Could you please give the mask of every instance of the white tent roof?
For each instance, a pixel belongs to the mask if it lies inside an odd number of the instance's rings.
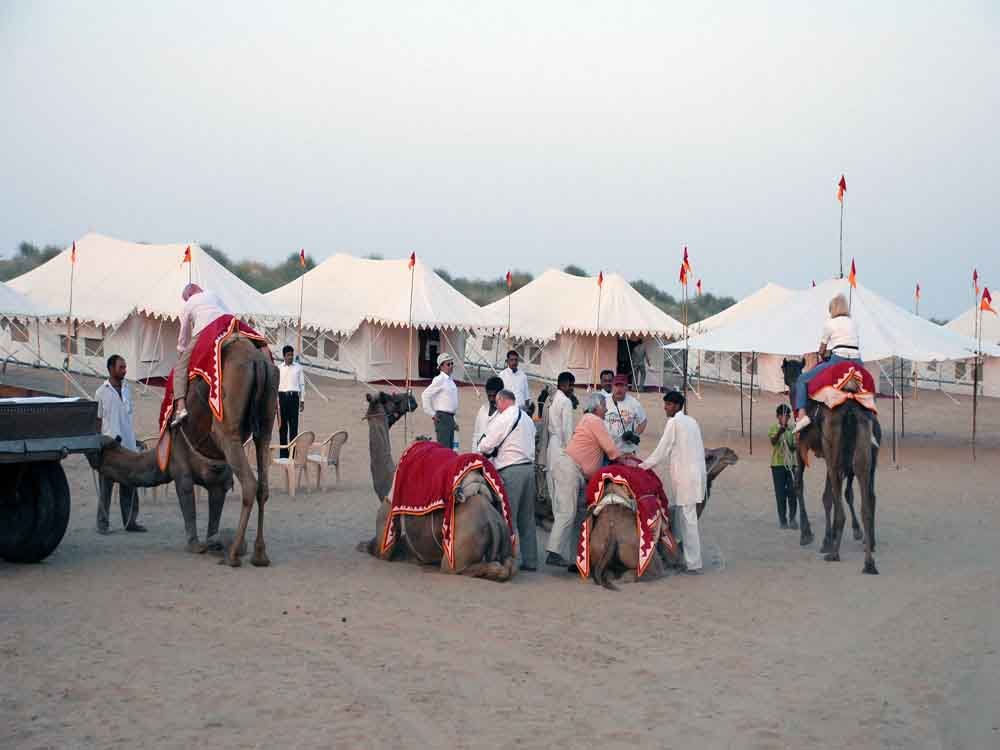
[[[53,315],[53,311],[47,309],[4,283],[0,282],[0,315],[10,316],[45,317]]]
[[[619,274],[604,274],[603,285],[600,289],[596,277],[579,277],[556,270],[548,270],[536,279],[510,295],[510,324],[512,337],[545,343],[562,333],[591,335],[676,337],[682,334],[683,326],[640,294]],[[508,302],[505,298],[485,307],[484,311],[493,324],[507,329]],[[598,302],[600,298],[600,312],[598,328]]]
[[[345,254],[336,254],[306,273],[304,279],[291,282],[267,294],[269,301],[287,316],[297,319],[301,293],[303,326],[350,336],[364,322],[393,327],[406,327],[410,320],[411,273],[407,259],[389,260],[361,259]],[[417,329],[432,328],[470,330],[489,326],[481,308],[463,295],[418,258],[412,276],[412,322]]]
[[[967,337],[976,337],[976,316],[979,311],[979,307],[973,307],[947,324],[945,328]],[[984,310],[981,315],[982,340],[985,348],[985,344],[995,345],[1000,344],[1000,317]]]
[[[94,233],[89,233],[76,242],[77,260],[74,271],[72,315],[77,321],[116,326],[134,312],[144,313],[157,318],[173,319],[179,317],[183,304],[180,293],[188,281],[189,269],[183,260],[186,243],[159,245],[133,243]],[[273,318],[280,315],[264,296],[234,275],[196,245],[192,244],[191,280],[205,289],[215,292],[236,315]],[[9,282],[14,289],[30,296],[40,304],[55,310],[67,310],[68,304],[72,252],[68,248],[49,261]]]
[[[816,351],[822,327],[828,316],[829,301],[838,292],[848,296],[850,288],[846,279],[826,281],[813,288],[792,294],[781,306],[780,314],[766,309],[705,334],[691,338],[688,344],[691,349],[728,352],[752,352],[785,355],[797,355]],[[868,361],[897,356],[916,361],[941,361],[972,357],[976,345],[973,340],[914,315],[860,285],[852,294],[852,315],[859,328],[861,355]],[[684,348],[683,342],[670,348]]]
[[[691,325],[690,329],[692,333],[703,333],[720,328],[774,306],[788,299],[794,292],[789,289],[773,283],[769,283],[765,286],[722,311],[710,317]]]

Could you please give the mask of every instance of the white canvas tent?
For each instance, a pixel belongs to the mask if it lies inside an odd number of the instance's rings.
[[[191,245],[192,264],[182,263],[186,244],[151,245],[129,242],[90,232],[76,242],[77,261],[73,270],[72,335],[67,343],[66,312],[47,316],[40,327],[40,341],[31,348],[31,362],[60,367],[70,347],[70,370],[106,376],[106,357],[115,352],[127,359],[130,378],[141,379],[167,376],[176,359],[175,347],[179,330],[178,317],[183,305],[180,294],[188,279],[217,294],[236,315],[261,328],[277,319],[278,313],[264,296],[235,276],[196,245]],[[66,311],[69,301],[71,253],[69,247],[49,261],[10,282],[10,286],[46,308]]]
[[[411,275],[407,259],[391,260],[362,259],[337,253],[306,273],[303,277],[267,294],[268,299],[292,321],[297,320],[301,293],[303,338],[300,355],[302,363],[323,374],[353,377],[366,382],[398,382],[406,379],[409,353],[411,380],[428,380],[436,374],[437,354],[450,351],[456,358],[455,379],[467,379],[462,363],[468,332],[488,325],[481,308],[457,291],[417,257],[412,276],[412,351],[409,332]],[[297,323],[291,322],[280,331],[279,340],[297,347]]]
[[[690,378],[727,383],[751,382],[751,368],[757,368],[754,377],[755,383],[765,390],[777,392],[784,388],[780,367],[781,356],[765,354],[756,357],[744,356],[740,353],[692,349],[689,358]],[[689,330],[692,337],[725,327],[736,322],[777,307],[794,294],[793,290],[769,282],[763,287],[717,314],[691,325]]]
[[[971,360],[958,360],[922,363],[917,367],[919,387],[959,394],[970,394],[976,379]],[[978,379],[981,396],[1000,397],[1000,358],[987,356],[983,362]],[[978,306],[970,309],[947,324],[945,328],[960,335],[978,340],[977,323],[977,314],[979,310]],[[983,347],[988,352],[990,347],[1000,346],[1000,318],[987,311],[982,313],[980,318]]]
[[[597,349],[597,370],[609,369],[628,374],[630,370],[629,343],[641,342],[650,359],[646,384],[654,387],[662,384],[663,366],[662,344],[683,333],[682,325],[643,297],[620,274],[605,274],[600,288],[596,277],[579,277],[556,270],[550,270],[510,295],[510,343],[507,338],[508,300],[504,298],[485,307],[484,311],[491,323],[503,330],[500,336],[480,336],[466,351],[471,364],[485,363],[501,368],[507,347],[518,350],[529,375],[553,380],[563,370],[571,371],[580,383],[591,383],[594,366],[595,345]]]
[[[56,314],[53,310],[47,308],[0,281],[0,359],[15,361],[29,361],[37,356],[31,352],[38,346],[42,318]]]

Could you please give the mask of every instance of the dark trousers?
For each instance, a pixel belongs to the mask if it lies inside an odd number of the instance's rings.
[[[797,500],[794,485],[794,479],[792,471],[783,466],[772,466],[771,469],[779,521],[785,523],[795,519],[797,511]]]
[[[453,442],[455,430],[455,419],[453,414],[445,412],[439,411],[436,414],[435,431],[437,440],[439,444],[450,449],[453,447]]]
[[[123,527],[126,528],[137,521],[139,506],[138,491],[133,487],[119,484],[119,501]],[[97,528],[102,530],[110,528],[110,505],[113,488],[116,482],[101,475],[99,479],[100,493],[97,510]]]
[[[280,445],[286,445],[298,435],[298,425],[300,396],[297,391],[287,391],[278,393],[280,418],[279,437]],[[283,447],[278,455],[283,458],[287,458],[290,452]]]

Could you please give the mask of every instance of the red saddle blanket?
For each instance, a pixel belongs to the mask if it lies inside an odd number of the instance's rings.
[[[226,314],[218,318],[199,332],[191,358],[188,373],[189,382],[197,377],[203,378],[209,388],[209,405],[216,419],[223,420],[222,367],[222,349],[232,336],[241,335],[253,341],[258,348],[267,347],[267,341],[265,337],[232,315]],[[159,422],[161,435],[173,410],[173,380],[174,372],[172,369],[167,378],[163,400],[161,404]]]
[[[454,568],[454,540],[455,536],[454,513],[457,490],[465,476],[475,470],[481,470],[485,479],[501,502],[500,509],[508,528],[513,546],[515,539],[513,521],[509,503],[501,478],[491,462],[479,453],[460,454],[435,442],[418,441],[405,450],[400,458],[394,480],[390,514],[382,537],[380,550],[383,555],[399,540],[398,517],[402,515],[423,515],[443,509],[442,548],[450,563]]]
[[[852,399],[865,408],[876,413],[875,396],[876,387],[874,377],[857,361],[839,362],[821,372],[808,383],[808,397],[833,409]],[[857,391],[843,390],[850,382],[856,386]]]
[[[668,499],[660,479],[653,471],[639,468],[631,458],[629,464],[613,463],[595,473],[588,482],[585,492],[588,509],[603,500],[605,481],[610,481],[627,489],[636,503],[636,521],[639,544],[639,562],[636,574],[639,578],[646,570],[656,552],[657,542],[662,540],[673,554],[678,550],[669,528]],[[581,576],[587,578],[590,572],[590,539],[593,517],[588,515],[581,527],[576,563]]]

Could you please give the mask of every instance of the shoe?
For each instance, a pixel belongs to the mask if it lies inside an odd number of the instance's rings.
[[[788,529],[789,527],[788,523],[784,520],[779,521],[779,528],[782,529]]]
[[[96,530],[98,534],[103,535],[110,535],[112,532],[110,528],[104,527],[106,528],[99,527],[98,526]]]
[[[804,415],[796,421],[794,431],[796,434],[811,424],[811,420],[808,415]]]
[[[788,524],[788,528],[794,530],[799,530],[799,525],[798,523],[795,519],[791,519]]]
[[[549,551],[544,564],[548,565],[560,567],[569,565],[566,561],[557,553]]]
[[[520,566],[520,571],[532,572],[536,572],[537,568],[534,566]]]
[[[693,576],[698,575],[702,575],[702,569],[686,569],[681,572],[686,575],[691,575]]]
[[[148,531],[146,527],[136,522],[134,522],[126,527],[124,531],[131,532],[137,532],[144,533]]]
[[[574,563],[575,564],[571,564],[567,565],[567,570],[570,574],[571,573],[579,574],[579,570],[576,564]]]
[[[188,413],[186,409],[183,409],[175,415],[171,422],[171,427],[177,427],[188,417]]]

